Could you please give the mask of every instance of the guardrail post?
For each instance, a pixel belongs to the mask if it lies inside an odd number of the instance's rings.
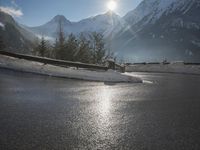
[[[126,67],[125,65],[121,67],[121,72],[124,73],[125,73]]]
[[[108,65],[108,69],[112,69],[115,70],[115,64],[114,60],[110,60],[112,59],[108,60],[107,61]]]

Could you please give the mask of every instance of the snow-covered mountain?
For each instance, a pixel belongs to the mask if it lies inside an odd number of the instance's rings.
[[[62,25],[64,31],[67,35],[72,33],[76,35],[77,35],[83,32],[85,33],[92,32],[100,32],[104,34],[109,33],[120,21],[120,17],[116,14],[111,12],[107,12],[107,13],[99,15],[82,20],[78,22],[72,22],[66,19],[64,16],[60,15],[55,16],[52,20],[45,24],[37,27],[27,27],[29,30],[38,35],[46,36],[47,37],[53,37],[55,38],[57,36],[59,23],[60,21]]]
[[[85,19],[78,22],[72,22],[66,19],[64,16],[60,15],[55,16],[52,20],[43,25],[36,27],[29,27],[23,26],[19,27],[19,25],[11,19],[10,23],[14,25],[15,29],[17,29],[16,34],[25,38],[24,39],[28,39],[32,36],[31,32],[38,36],[45,36],[50,38],[48,39],[53,39],[57,37],[59,22],[61,22],[64,31],[66,35],[72,33],[76,35],[81,33],[100,32],[104,35],[109,49],[115,51],[119,55],[125,58],[130,58],[129,61],[158,61],[166,59],[171,60],[199,61],[200,59],[200,0],[143,0],[138,6],[137,8],[129,12],[124,17],[120,18],[116,13],[109,12]],[[0,26],[1,32],[6,36],[15,37],[8,34],[15,30],[10,30],[5,33],[6,23],[0,19]],[[22,44],[18,39],[18,45]],[[24,38],[17,38],[22,39]]]
[[[175,11],[180,11],[184,13],[187,13],[195,2],[200,0],[143,0],[136,9],[133,10],[126,14],[123,18],[126,22],[130,24],[134,24],[140,21],[145,18],[146,19],[146,23],[155,23],[155,21],[165,14],[166,15],[174,12]]]
[[[143,0],[136,9],[126,14],[122,19],[125,23],[125,27],[121,28],[115,35],[115,39],[113,41],[113,49],[117,51],[118,54],[122,55],[127,58],[128,57],[134,61],[147,61],[145,60],[154,61],[166,59],[173,60],[198,61],[200,60],[200,0]]]

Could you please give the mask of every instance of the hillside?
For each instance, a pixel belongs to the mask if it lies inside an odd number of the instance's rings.
[[[151,1],[144,0],[136,9],[130,12],[126,15],[123,18],[129,27],[121,29],[115,36],[113,43],[115,49],[119,55],[122,55],[127,58],[128,57],[133,61],[158,61],[166,59],[171,60],[183,60],[193,62],[199,61],[200,55],[200,15],[196,15],[200,13],[200,4],[198,0],[181,0],[183,1],[175,0],[166,1],[164,0],[149,0]]]
[[[0,34],[3,42],[5,46],[5,50],[13,52],[28,53],[30,53],[32,49],[34,40],[36,37],[35,35],[21,27],[20,26],[13,18],[13,17],[5,13],[0,11]]]

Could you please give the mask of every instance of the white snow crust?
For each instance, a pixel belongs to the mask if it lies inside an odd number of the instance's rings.
[[[200,65],[184,65],[184,63],[180,62],[173,62],[175,63],[167,64],[168,65],[160,64],[151,64],[141,65],[143,64],[135,65],[131,65],[126,67],[126,71],[129,72],[154,72],[173,73],[190,74],[195,74],[200,75]]]
[[[104,71],[93,71],[82,69],[68,68],[60,67],[52,65],[45,64],[37,62],[30,61],[6,56],[2,55],[0,55],[0,67],[2,68],[13,69],[18,71],[34,73],[51,76],[69,78],[74,79],[78,79],[91,81],[110,82],[125,82],[138,83],[142,83],[142,81],[139,77],[129,76],[125,74],[120,73],[112,70]]]

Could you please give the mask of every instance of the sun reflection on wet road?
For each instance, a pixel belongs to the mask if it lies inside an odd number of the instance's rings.
[[[200,89],[199,85],[200,81],[200,77],[198,76],[159,74],[138,74],[145,80],[153,82],[146,82],[142,84],[118,84],[112,86],[97,82],[86,82],[71,80],[44,77],[0,70],[0,99],[1,103],[0,108],[0,140],[3,144],[0,145],[0,149],[96,149],[133,149],[137,150],[144,149],[169,149],[178,148],[184,145],[185,149],[195,149],[194,146],[199,150],[199,125],[200,103],[198,100],[200,96]]]
[[[99,100],[97,107],[98,107],[97,109],[99,113],[103,116],[108,115],[112,106],[112,101],[111,103],[113,96],[113,92],[110,88],[109,86],[101,86],[100,88],[99,86],[98,92],[95,94],[96,98],[94,98]]]

